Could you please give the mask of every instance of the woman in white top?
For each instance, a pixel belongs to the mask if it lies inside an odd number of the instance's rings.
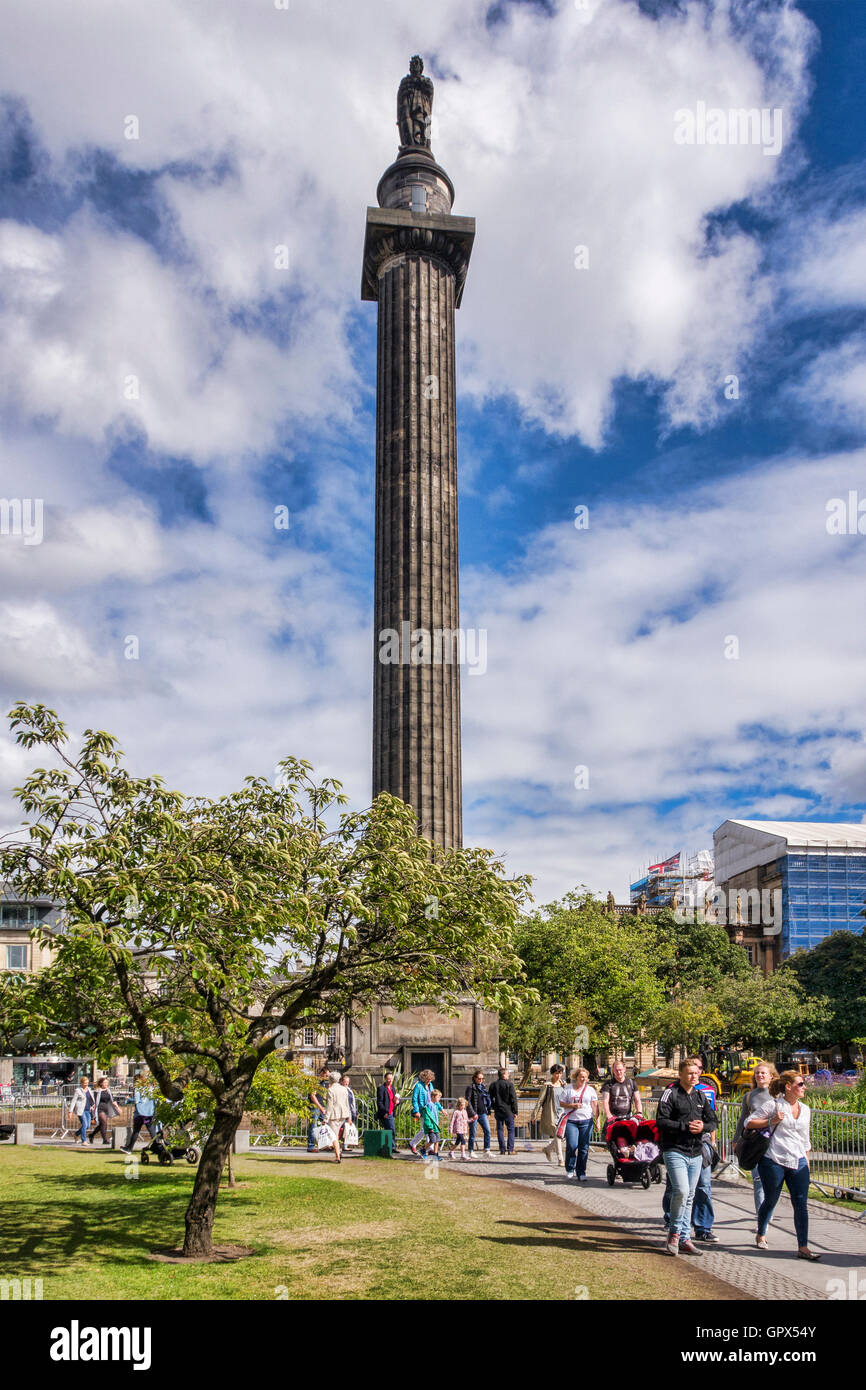
[[[344,1125],[350,1123],[352,1118],[349,1088],[338,1081],[333,1083],[328,1087],[323,1123],[328,1126],[334,1135],[334,1142],[333,1146],[337,1163],[341,1162],[340,1137]]]
[[[70,1106],[70,1110],[80,1121],[80,1136],[76,1143],[86,1144],[92,1115],[95,1105],[95,1099],[87,1075],[82,1075],[79,1084],[74,1093]]]
[[[759,1172],[765,1196],[758,1214],[757,1248],[767,1249],[766,1230],[780,1195],[783,1183],[787,1186],[792,1203],[799,1258],[812,1261],[820,1260],[820,1255],[811,1252],[808,1245],[808,1209],[807,1196],[810,1183],[808,1156],[810,1149],[810,1109],[803,1100],[805,1079],[793,1071],[785,1071],[770,1084],[770,1099],[752,1116],[752,1125],[761,1115],[771,1130],[771,1139],[766,1153],[759,1163]]]
[[[560,1099],[560,1104],[566,1118],[565,1129],[566,1152],[565,1157],[566,1176],[575,1176],[579,1182],[587,1182],[586,1168],[592,1131],[599,1112],[599,1104],[596,1090],[589,1083],[589,1072],[584,1068],[579,1068],[572,1073],[572,1083],[563,1089]]]

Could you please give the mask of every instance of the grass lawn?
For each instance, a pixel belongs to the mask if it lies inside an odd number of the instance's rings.
[[[401,1299],[627,1299],[728,1300],[741,1295],[684,1260],[674,1261],[555,1196],[441,1169],[438,1180],[428,1180],[425,1164],[351,1158],[338,1167],[332,1160],[299,1154],[253,1155],[237,1159],[238,1191],[221,1193],[215,1224],[216,1242],[250,1245],[255,1255],[232,1264],[171,1265],[148,1260],[148,1252],[179,1244],[194,1171],[186,1165],[138,1167],[138,1180],[128,1180],[121,1154],[5,1146],[0,1152],[0,1277],[43,1278],[44,1299]]]

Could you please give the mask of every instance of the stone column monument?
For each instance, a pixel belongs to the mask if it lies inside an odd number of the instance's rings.
[[[430,135],[433,87],[417,55],[399,86],[397,108],[400,143],[397,158],[379,180],[376,208],[367,208],[361,299],[378,301],[378,319],[373,747],[373,796],[385,790],[407,801],[417,812],[420,832],[439,846],[460,846],[462,839],[459,626],[456,405],[454,317],[461,300],[475,229],[474,219],[452,216],[453,184],[432,154]]]

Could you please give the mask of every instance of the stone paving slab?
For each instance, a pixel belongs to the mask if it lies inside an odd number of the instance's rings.
[[[843,1280],[847,1290],[862,1281],[862,1293],[866,1294],[866,1221],[816,1201],[810,1201],[810,1248],[822,1255],[820,1263],[797,1260],[792,1208],[786,1191],[782,1195],[767,1237],[771,1249],[760,1253],[755,1246],[755,1212],[750,1184],[727,1174],[713,1183],[713,1199],[716,1218],[714,1229],[720,1240],[719,1246],[702,1247],[702,1269],[752,1297],[764,1300],[807,1301],[828,1299],[834,1290],[833,1280]],[[552,1191],[586,1212],[626,1226],[630,1235],[660,1247],[665,1237],[662,1221],[663,1183],[644,1190],[639,1184],[626,1186],[619,1181],[611,1189],[606,1180],[607,1154],[591,1153],[586,1183],[580,1184],[565,1175],[563,1169],[550,1165],[540,1152],[518,1152],[507,1158],[448,1163],[450,1170]]]

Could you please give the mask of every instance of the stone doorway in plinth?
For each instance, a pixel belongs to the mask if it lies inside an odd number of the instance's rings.
[[[407,1058],[405,1064],[410,1072],[418,1073],[427,1068],[434,1073],[434,1088],[442,1091],[444,1098],[449,1096],[448,1086],[450,1082],[449,1070],[450,1050],[441,1049],[433,1050],[417,1050],[413,1048],[406,1048]]]

